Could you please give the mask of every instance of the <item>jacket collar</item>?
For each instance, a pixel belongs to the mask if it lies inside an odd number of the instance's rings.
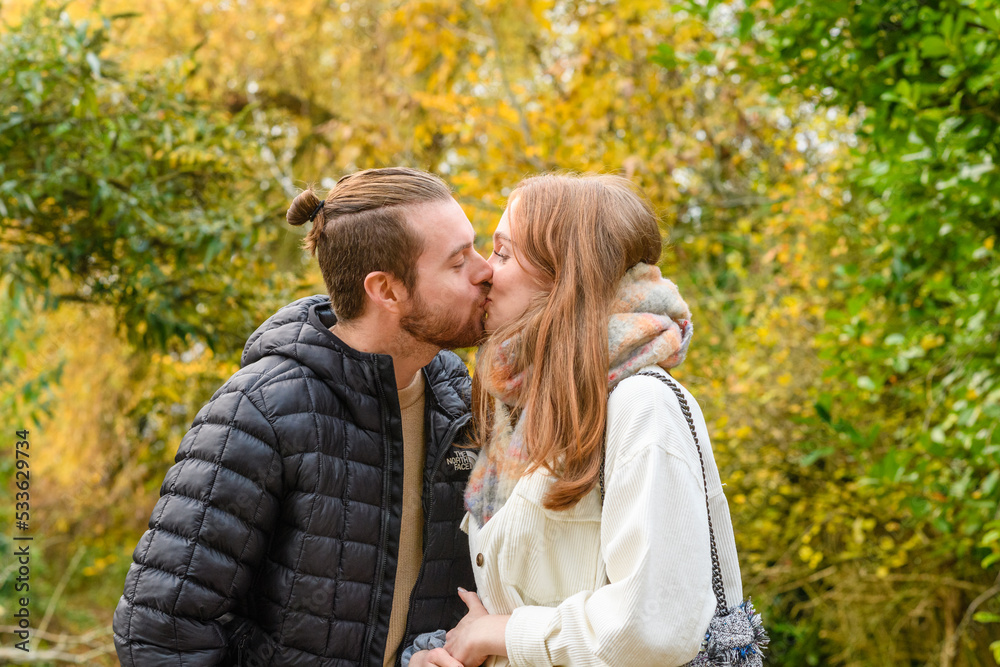
[[[327,295],[315,295],[297,300],[280,309],[263,323],[249,338],[242,353],[241,366],[248,366],[266,356],[277,355],[293,359],[308,367],[322,379],[339,384],[348,384],[355,390],[368,394],[374,393],[372,371],[379,373],[384,382],[394,377],[391,355],[365,353],[355,350],[330,331],[337,319]],[[468,369],[458,356],[449,351],[440,351],[423,370],[427,382],[426,387],[440,410],[454,420],[469,412],[470,405]],[[347,373],[349,366],[361,372]]]

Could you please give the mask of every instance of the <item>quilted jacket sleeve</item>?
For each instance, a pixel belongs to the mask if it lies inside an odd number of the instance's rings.
[[[259,394],[223,387],[198,414],[190,430],[183,439],[174,463],[166,475],[146,532],[138,542],[113,621],[115,643],[122,666],[175,665],[219,665],[226,653],[227,638],[219,617],[231,611],[250,586],[277,517],[283,462],[278,451],[275,432],[267,418]]]

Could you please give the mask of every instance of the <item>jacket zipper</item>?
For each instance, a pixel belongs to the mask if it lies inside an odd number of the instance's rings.
[[[411,620],[413,616],[414,606],[416,599],[413,594],[419,589],[425,569],[429,532],[430,519],[433,513],[435,499],[433,475],[439,470],[442,461],[452,445],[455,436],[459,429],[465,425],[470,419],[470,415],[464,415],[452,423],[442,442],[432,470],[432,477],[430,485],[430,500],[427,514],[424,518],[423,537],[423,550],[420,570],[416,581],[411,592],[411,596],[403,638],[404,642],[411,631]],[[401,665],[402,650],[397,654],[396,665]]]
[[[375,631],[375,622],[378,616],[384,580],[384,573],[387,559],[386,548],[390,510],[389,503],[391,492],[391,465],[392,461],[391,448],[388,438],[388,422],[385,409],[385,398],[377,361],[373,354],[375,361],[375,378],[382,416],[384,459],[385,482],[383,483],[382,520],[379,548],[380,557],[376,574],[374,603],[369,614],[368,625],[368,631],[362,656],[361,664],[366,665],[369,661],[371,649]]]

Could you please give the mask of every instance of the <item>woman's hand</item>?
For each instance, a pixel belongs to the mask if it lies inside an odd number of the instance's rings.
[[[499,655],[506,656],[505,631],[509,616],[493,615],[489,614],[476,593],[459,588],[459,594],[470,610],[454,629],[448,632],[445,649],[453,658],[459,661],[466,667],[479,667],[490,655]]]
[[[410,656],[409,667],[464,667],[462,663],[454,658],[443,648],[419,651]]]

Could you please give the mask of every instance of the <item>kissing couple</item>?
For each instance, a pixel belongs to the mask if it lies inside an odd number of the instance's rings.
[[[527,178],[514,189],[494,231],[490,259],[478,255],[473,227],[443,180],[408,167],[364,170],[340,179],[323,200],[309,189],[295,198],[286,216],[291,225],[311,224],[304,246],[316,256],[328,294],[299,299],[270,316],[248,339],[239,369],[198,413],[163,481],[160,497],[136,549],[114,617],[114,638],[121,665],[308,665],[324,666],[683,665],[699,656],[710,621],[722,601],[743,599],[730,515],[702,414],[694,397],[666,372],[684,361],[692,335],[691,310],[657,266],[663,243],[651,204],[625,179],[619,176],[546,174]],[[452,349],[480,345],[473,376]]]

